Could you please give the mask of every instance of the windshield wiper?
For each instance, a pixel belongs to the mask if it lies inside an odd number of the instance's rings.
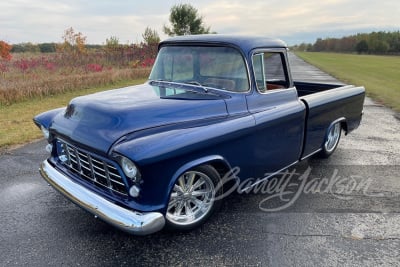
[[[207,89],[198,82],[197,81],[183,82],[175,82],[164,80],[154,80],[150,82],[151,85],[160,86],[164,86],[165,88],[165,84],[169,84],[173,86],[176,89],[180,89],[184,90],[189,91],[200,93],[209,93]]]
[[[203,92],[208,92],[208,89],[203,86],[200,82],[194,80],[192,81],[187,81],[183,83],[193,85],[200,87],[205,91]]]
[[[187,81],[183,83],[190,84],[199,86],[203,86],[202,85],[200,82],[196,81]]]

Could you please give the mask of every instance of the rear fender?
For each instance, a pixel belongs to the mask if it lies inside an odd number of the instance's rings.
[[[326,131],[324,138],[324,143],[327,138],[329,131],[333,126],[334,125],[338,123],[342,124],[341,125],[341,129],[344,130],[344,131],[347,136],[347,121],[345,117],[340,117],[342,118],[339,118],[333,121],[329,126]]]

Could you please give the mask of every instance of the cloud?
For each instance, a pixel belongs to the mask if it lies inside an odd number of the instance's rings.
[[[298,43],[309,40],[311,35],[323,33],[327,36],[332,36],[340,32],[354,30],[354,34],[360,30],[377,29],[386,30],[399,29],[400,21],[400,2],[396,0],[388,0],[384,2],[353,0],[305,0],[301,2],[290,0],[285,1],[271,0],[254,0],[250,2],[234,0],[188,0],[184,2],[192,4],[203,17],[206,25],[211,26],[211,30],[221,33],[244,34],[249,34],[289,38],[296,37]],[[162,39],[166,37],[162,32],[162,26],[168,23],[169,9],[174,5],[182,2],[178,0],[160,0],[134,1],[116,0],[112,1],[100,0],[96,1],[68,0],[53,1],[49,0],[11,0],[0,2],[0,38],[13,43],[26,42],[59,42],[65,29],[71,27],[87,36],[88,43],[102,43],[111,36],[117,36],[122,43],[141,41],[141,35],[148,26],[158,31]]]

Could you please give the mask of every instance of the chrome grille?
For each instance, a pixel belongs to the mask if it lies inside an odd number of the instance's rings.
[[[109,190],[113,192],[127,196],[127,191],[122,178],[117,168],[110,163],[102,159],[98,156],[92,154],[85,151],[62,140],[57,140],[58,156],[63,165],[79,177],[84,180],[92,182],[95,185]]]

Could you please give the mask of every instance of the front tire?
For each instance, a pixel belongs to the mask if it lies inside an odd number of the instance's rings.
[[[342,127],[340,122],[336,122],[336,123],[330,126],[321,151],[318,155],[322,158],[327,158],[333,154],[333,153],[336,149],[340,139],[342,130]]]
[[[221,199],[215,199],[223,193],[222,187],[217,186],[220,180],[220,177],[217,171],[210,165],[202,165],[193,168],[185,172],[179,177],[175,183],[169,198],[168,206],[166,214],[166,229],[182,231],[191,230],[203,224],[221,205]]]

